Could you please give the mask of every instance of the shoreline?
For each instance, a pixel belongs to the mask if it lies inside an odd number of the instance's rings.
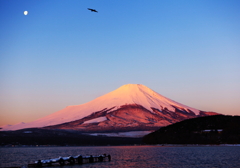
[[[103,146],[99,145],[94,146],[92,145],[75,145],[71,146],[71,145],[66,146],[54,145],[24,145],[0,146],[0,148],[37,148],[54,147],[215,147],[213,146],[220,147],[230,147],[234,146],[238,147],[239,146],[240,148],[240,144],[164,144],[146,145],[136,144],[134,145],[101,145]]]

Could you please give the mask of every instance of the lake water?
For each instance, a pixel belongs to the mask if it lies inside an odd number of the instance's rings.
[[[29,163],[39,159],[43,159],[56,158],[60,156],[67,156],[72,155],[74,156],[79,154],[86,155],[97,155],[105,153],[112,156],[112,162],[99,162],[86,164],[82,165],[64,166],[64,168],[87,168],[121,168],[125,167],[140,168],[148,167],[147,168],[209,168],[240,168],[240,146],[108,146],[106,147],[32,147],[4,148],[0,148],[0,167],[18,167],[25,166]]]

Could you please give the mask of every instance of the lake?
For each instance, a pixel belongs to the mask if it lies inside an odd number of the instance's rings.
[[[68,156],[72,155],[74,156],[79,154],[86,155],[97,155],[105,153],[112,155],[112,162],[99,162],[86,164],[82,165],[64,166],[64,168],[78,168],[76,167],[85,168],[119,168],[123,167],[142,168],[146,167],[153,168],[196,168],[226,168],[224,167],[233,168],[240,168],[240,146],[105,146],[103,147],[22,147],[4,148],[0,148],[0,167],[22,167],[27,165],[28,163],[33,162],[39,159],[43,159],[56,158],[60,156]]]

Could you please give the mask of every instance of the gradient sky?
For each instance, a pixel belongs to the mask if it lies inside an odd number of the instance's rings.
[[[201,110],[218,112],[223,114],[240,115],[240,0],[140,0],[136,1],[122,0],[21,0],[0,0],[0,125],[13,124],[32,121],[50,114],[62,109],[69,105],[79,105],[112,91],[125,84],[131,83],[142,84],[167,97],[178,102]],[[99,11],[98,13],[91,12],[86,8],[93,8]],[[26,16],[22,13],[26,10],[30,13]]]

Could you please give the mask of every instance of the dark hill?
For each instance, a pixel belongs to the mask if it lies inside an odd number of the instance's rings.
[[[14,131],[0,131],[0,146],[10,146],[15,145],[19,146],[26,145],[31,145],[35,146],[44,145],[48,145],[69,146],[84,146],[88,145],[93,146],[99,145],[97,146],[116,145],[129,145],[140,144],[141,142],[141,138],[116,137],[98,136],[93,136],[82,134],[82,133],[78,131],[58,130],[52,130],[33,128],[28,128],[30,129],[25,129]]]
[[[240,116],[234,116],[214,115],[216,116],[211,116],[189,119],[161,128],[158,130],[143,137],[143,142],[147,144],[240,144]]]

